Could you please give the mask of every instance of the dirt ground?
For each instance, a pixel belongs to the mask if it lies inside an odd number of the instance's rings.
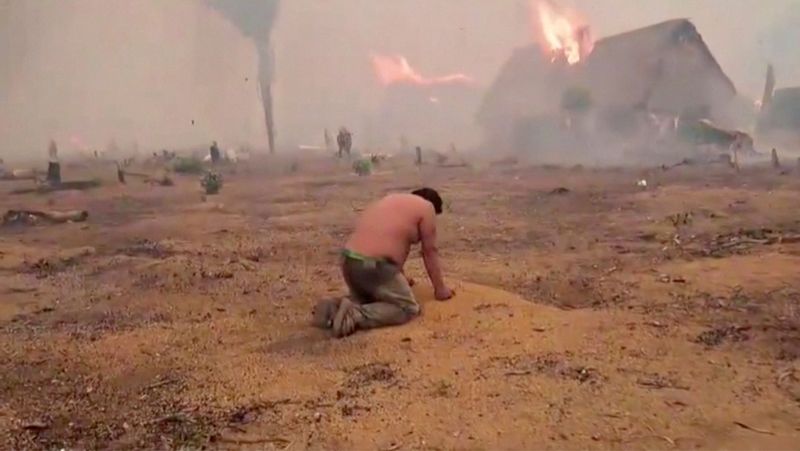
[[[706,166],[645,170],[476,165],[470,168],[414,168],[409,162],[389,162],[369,178],[351,175],[348,165],[325,161],[255,161],[226,171],[222,193],[203,199],[197,177],[175,177],[175,187],[150,186],[133,179],[124,186],[111,182],[95,190],[16,195],[8,193],[26,182],[0,183],[0,208],[83,208],[91,213],[87,223],[0,228],[0,442],[11,449],[208,447],[218,449],[584,449],[588,448],[709,449],[800,449],[800,172]],[[458,295],[449,302],[435,302],[416,251],[407,271],[415,277],[424,315],[406,326],[363,333],[338,341],[307,325],[314,300],[344,292],[336,257],[360,208],[384,193],[422,186],[438,187],[447,201],[439,226],[445,273]],[[64,169],[65,180],[98,169]]]

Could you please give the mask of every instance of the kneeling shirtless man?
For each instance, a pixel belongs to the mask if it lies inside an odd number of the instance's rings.
[[[442,199],[436,191],[430,188],[423,188],[408,194],[390,194],[368,207],[357,222],[355,230],[342,253],[342,272],[350,293],[350,297],[321,301],[315,307],[313,324],[318,327],[332,329],[336,337],[345,337],[359,330],[404,324],[420,314],[420,308],[411,289],[413,281],[405,277],[403,269],[412,244],[421,242],[422,254],[427,272],[434,288],[435,298],[442,301],[452,298],[455,293],[444,284],[436,243],[436,231],[435,216],[442,213]]]

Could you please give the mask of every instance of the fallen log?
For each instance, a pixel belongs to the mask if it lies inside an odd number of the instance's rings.
[[[129,176],[143,179],[144,183],[163,186],[173,186],[174,184],[173,180],[166,174],[163,174],[159,176],[153,176],[149,174],[136,172],[126,171],[121,171],[125,176]]]
[[[10,210],[3,216],[2,225],[6,226],[13,225],[35,225],[43,222],[53,224],[59,224],[71,222],[82,222],[88,219],[89,213],[84,210],[60,211],[15,210]]]
[[[469,167],[470,165],[466,163],[441,163],[436,165],[438,166],[436,167],[445,168],[458,168]]]
[[[31,180],[36,180],[38,177],[38,172],[34,170],[24,169],[15,169],[11,171],[3,173],[0,177],[0,181],[8,181]]]
[[[11,194],[31,194],[29,193],[45,194],[53,192],[69,190],[85,190],[95,188],[101,186],[101,182],[98,180],[81,180],[77,181],[69,181],[56,184],[49,184],[43,185],[33,188],[29,188],[19,189],[11,191]]]

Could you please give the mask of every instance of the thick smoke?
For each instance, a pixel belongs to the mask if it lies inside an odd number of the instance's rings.
[[[270,42],[271,31],[277,15],[280,0],[243,1],[239,0],[207,0],[210,5],[221,12],[247,36],[253,40],[257,48],[259,60],[259,85],[265,117],[265,121],[269,142],[270,151],[275,152],[275,140],[274,113],[272,97],[273,60]]]
[[[405,55],[415,68],[426,74],[465,73],[475,78],[481,90],[489,87],[513,49],[533,42],[528,20],[528,0],[408,0],[391,2],[370,0],[293,0],[282,4],[281,16],[274,33],[276,54],[280,62],[276,87],[276,107],[281,116],[281,142],[310,144],[321,143],[323,129],[347,125],[353,130],[356,146],[395,145],[396,137],[387,142],[369,137],[381,135],[370,132],[382,125],[371,118],[370,112],[380,109],[387,91],[376,82],[368,58],[373,53]],[[798,41],[771,35],[792,32],[798,22],[787,18],[790,12],[798,8],[798,0],[773,0],[766,2],[747,0],[552,0],[582,12],[591,26],[595,37],[600,38],[676,18],[688,18],[694,23],[718,61],[741,94],[753,101],[761,97],[767,61],[775,64],[778,87],[800,84],[800,71],[791,61],[800,54],[785,48]],[[421,135],[439,134],[433,144],[462,141],[432,126]],[[408,140],[416,142],[412,129]]]
[[[45,158],[48,141],[55,138],[63,155],[118,147],[122,152],[168,149],[207,148],[213,139],[225,147],[244,145],[266,148],[263,107],[258,98],[258,54],[254,44],[228,20],[199,0],[0,0],[0,158]]]
[[[280,145],[323,144],[323,129],[335,130],[344,124],[353,131],[355,147],[397,146],[400,133],[370,131],[385,129],[381,112],[393,95],[377,81],[370,63],[371,54],[404,55],[417,71],[433,76],[457,72],[475,77],[478,92],[490,86],[514,48],[532,44],[527,0],[293,0],[281,3],[278,20],[276,0],[0,0],[0,157],[44,152],[51,137],[64,149],[84,147],[103,149],[113,139],[124,149],[136,142],[144,149],[204,146],[215,138],[224,146],[243,144],[266,145],[264,104],[258,100],[259,85],[268,111],[270,94],[275,94],[274,111],[266,117],[281,119],[276,137]],[[582,12],[598,38],[681,16],[692,20],[739,93],[753,100],[761,97],[767,63],[774,63],[778,88],[800,84],[800,53],[795,51],[800,10],[797,0],[684,0],[552,0]],[[480,127],[463,128],[453,137],[453,123],[408,126],[410,144],[440,146],[455,142],[460,149],[471,143],[462,136],[480,136]],[[448,120],[446,99],[442,97],[436,117]],[[459,107],[458,115],[474,116],[474,112]],[[86,146],[70,146],[74,135]],[[272,67],[271,46],[280,67]]]

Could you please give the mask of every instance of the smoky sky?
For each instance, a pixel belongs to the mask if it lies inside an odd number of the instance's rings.
[[[207,0],[210,6],[223,13],[244,35],[253,39],[255,45],[258,52],[260,95],[265,119],[265,126],[269,139],[269,150],[274,152],[275,142],[275,130],[274,126],[275,116],[272,92],[272,79],[274,72],[274,59],[271,51],[270,40],[271,31],[276,18],[280,0],[261,0],[257,2],[247,2],[240,0]]]
[[[403,55],[422,75],[433,76],[461,72],[477,79],[476,89],[485,91],[515,48],[533,43],[527,0],[290,0],[282,2],[278,14],[274,0],[0,0],[0,157],[25,152],[44,152],[50,136],[64,143],[74,135],[90,147],[101,148],[113,139],[121,146],[135,142],[144,148],[204,146],[214,138],[224,146],[246,144],[266,148],[263,109],[258,96],[259,53],[255,38],[266,36],[274,54],[273,74],[278,144],[288,151],[300,144],[322,145],[324,128],[334,130],[345,124],[354,132],[355,147],[383,146],[385,142],[370,142],[368,130],[377,126],[375,113],[386,107],[387,91],[376,80],[369,60],[371,54]],[[742,95],[754,99],[761,95],[767,62],[775,65],[778,87],[800,85],[800,54],[795,47],[800,40],[800,2],[795,0],[553,0],[583,13],[597,38],[675,18],[690,18]],[[450,142],[468,146],[479,133],[470,123],[459,136],[450,136],[453,128],[431,124],[422,143],[409,136],[411,144],[440,146]],[[442,117],[446,118],[448,105],[441,103]]]
[[[247,36],[259,41],[268,39],[270,31],[277,15],[279,3],[277,0],[260,0],[256,1],[236,0],[206,0],[210,6],[221,12],[228,18]]]

